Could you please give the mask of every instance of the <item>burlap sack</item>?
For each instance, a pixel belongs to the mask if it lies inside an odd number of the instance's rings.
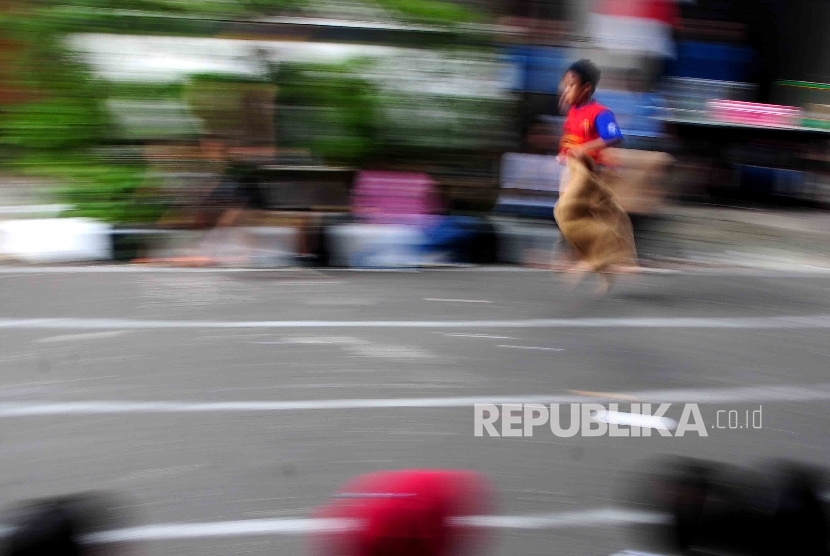
[[[568,158],[568,182],[564,188],[554,211],[555,218],[562,234],[583,261],[587,262],[593,272],[603,272],[613,265],[634,265],[636,261],[636,252],[630,219],[618,201],[614,192],[594,171],[592,162],[587,158],[580,160]]]
[[[622,149],[609,149],[602,154],[611,163],[599,172],[600,179],[613,190],[620,205],[629,214],[646,216],[656,214],[664,204],[669,193],[668,182],[668,170],[675,160],[667,153]]]

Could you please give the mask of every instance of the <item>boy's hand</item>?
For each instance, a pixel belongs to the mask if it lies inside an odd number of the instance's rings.
[[[583,157],[586,155],[586,151],[583,146],[575,146],[568,151],[567,155],[578,159]]]

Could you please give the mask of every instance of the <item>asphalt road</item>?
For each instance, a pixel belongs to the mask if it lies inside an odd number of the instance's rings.
[[[778,456],[821,465],[830,455],[828,442],[830,274],[719,273],[649,275],[623,282],[605,299],[592,296],[589,284],[571,292],[558,277],[544,272],[457,270],[418,272],[123,272],[19,269],[0,272],[0,479],[5,506],[26,499],[98,489],[122,496],[119,507],[145,555],[298,554],[304,550],[304,519],[347,479],[369,471],[426,466],[476,469],[488,475],[498,489],[501,520],[493,555],[608,555],[638,545],[628,521],[649,520],[626,509],[632,481],[659,455],[688,455],[747,465]],[[515,400],[618,403],[624,416],[633,402],[672,403],[665,416],[680,422],[684,403],[698,403],[709,436],[629,438],[558,437],[543,425],[529,438],[474,436],[474,399],[497,402]],[[762,409],[761,428],[753,428],[744,417]],[[728,411],[736,411],[735,429],[729,429]]]

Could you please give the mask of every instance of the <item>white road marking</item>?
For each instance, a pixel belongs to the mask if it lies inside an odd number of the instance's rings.
[[[258,341],[256,342],[248,342],[248,344],[257,345],[295,345],[291,342],[281,341]]]
[[[493,302],[489,300],[462,299],[454,299],[432,298],[424,298],[424,301],[446,302],[453,303],[475,303],[490,304]]]
[[[434,357],[431,353],[420,349],[406,346],[378,344],[367,343],[348,347],[347,351],[355,356],[375,358],[384,358],[398,360],[420,360],[433,359]]]
[[[52,343],[89,340],[104,339],[116,337],[126,334],[126,331],[110,331],[106,332],[100,332],[75,334],[52,336],[34,340],[33,343]]]
[[[0,268],[0,275],[18,276],[54,274],[196,274],[284,273],[308,273],[307,269],[298,267],[276,268],[195,268],[140,265],[104,265],[102,266],[56,266],[6,267]],[[709,268],[705,267],[674,269],[646,268],[642,269],[643,274],[720,276],[773,277],[789,277],[820,276],[830,274],[830,267],[801,264],[793,264],[783,268],[772,268],[763,265],[755,266],[746,265],[738,267]],[[410,268],[392,269],[375,269],[341,268],[322,271],[328,274],[349,273],[410,273],[415,274],[424,272],[485,273],[522,273],[551,274],[551,270],[511,266],[485,266],[446,267],[425,269]]]
[[[667,515],[651,512],[634,511],[615,508],[602,508],[598,509],[524,516],[475,516],[467,518],[453,520],[456,524],[482,528],[541,530],[558,529],[576,527],[590,527],[633,524],[657,524],[666,523],[669,518]]]
[[[563,349],[559,348],[540,347],[534,346],[529,346],[507,345],[499,345],[496,347],[503,348],[527,350],[549,351],[560,352],[564,351]]]
[[[806,386],[766,386],[720,389],[663,390],[585,395],[497,395],[461,397],[346,399],[291,401],[259,401],[203,402],[171,401],[164,402],[115,400],[111,401],[44,402],[0,402],[0,418],[65,415],[210,413],[269,412],[320,410],[350,410],[417,408],[423,409],[472,407],[476,404],[520,404],[525,403],[558,404],[632,400],[650,403],[695,403],[706,404],[729,403],[774,403],[824,401],[830,400],[830,382]]]
[[[498,336],[482,334],[469,334],[447,333],[442,333],[446,337],[474,338],[483,339],[488,339],[511,340],[515,338],[504,336]]]
[[[326,531],[347,530],[354,528],[359,524],[349,520],[331,519],[301,519],[280,518],[276,519],[262,519],[201,523],[178,523],[151,525],[120,529],[88,535],[85,540],[91,544],[137,541],[153,541],[265,535],[295,535]]]
[[[367,306],[376,304],[376,300],[354,298],[350,299],[313,299],[305,300],[304,303],[309,306],[338,307],[350,307]]]
[[[302,337],[286,338],[282,340],[249,342],[258,345],[309,345],[338,346],[355,356],[404,360],[430,359],[434,357],[430,352],[407,346],[376,343],[354,337],[311,336],[313,337]]]
[[[233,321],[211,320],[160,320],[88,318],[38,318],[22,319],[0,318],[0,328],[11,329],[101,330],[118,329],[294,329],[327,328],[444,329],[471,328],[508,329],[531,328],[621,328],[704,329],[773,330],[830,329],[830,313],[803,316],[736,317],[730,318],[683,317],[603,318],[491,320],[455,321],[412,321],[402,320],[380,321],[313,321],[309,320],[289,321]]]
[[[107,375],[105,376],[88,377],[73,379],[61,379],[45,381],[38,381],[23,383],[17,383],[5,385],[0,385],[0,391],[3,390],[36,386],[43,386],[91,381],[97,381],[114,378],[119,378],[119,375]]]
[[[597,412],[599,413],[592,418],[606,423],[627,426],[642,428],[667,430],[671,431],[676,430],[678,423],[672,419],[663,417],[605,410]]]
[[[360,526],[360,521],[343,519],[305,519],[277,518],[199,523],[169,523],[125,528],[88,535],[84,540],[89,543],[99,544],[120,542],[157,541],[265,535],[299,535],[311,533],[350,530]],[[668,518],[663,514],[633,511],[614,508],[599,508],[601,509],[522,516],[476,516],[451,520],[454,525],[478,528],[499,529],[546,530],[581,527],[585,528],[645,524],[665,523]]]
[[[141,265],[103,265],[101,266],[56,266],[6,267],[0,268],[0,275],[16,276],[56,274],[243,274],[249,273],[270,274],[299,274],[308,273],[307,269],[299,267],[268,268],[196,268]],[[772,268],[768,265],[746,265],[716,268],[708,267],[693,267],[669,269],[653,268],[642,268],[641,273],[645,275],[684,275],[762,277],[780,278],[793,277],[825,276],[830,274],[830,267],[802,264],[791,264],[786,266]],[[329,275],[343,273],[404,273],[417,274],[425,272],[484,273],[518,273],[551,274],[550,270],[517,266],[485,265],[483,266],[467,266],[420,269],[416,268],[382,269],[341,268],[322,271]]]

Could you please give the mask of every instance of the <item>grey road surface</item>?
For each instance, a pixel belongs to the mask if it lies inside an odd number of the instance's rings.
[[[148,555],[303,554],[309,515],[345,480],[365,472],[413,467],[468,468],[486,473],[498,489],[499,529],[493,555],[609,555],[638,545],[630,523],[654,518],[627,506],[634,479],[660,455],[687,455],[749,465],[776,456],[820,464],[828,460],[830,274],[729,273],[648,275],[624,281],[605,299],[592,296],[589,283],[572,291],[556,276],[548,273],[463,270],[416,272],[89,272],[20,270],[0,273],[0,477],[4,505],[31,498],[93,490],[117,493],[130,524],[120,533],[139,539]],[[474,401],[513,401],[618,403],[618,416],[628,417],[631,403],[671,403],[665,417],[679,422],[685,403],[698,403],[708,436],[661,437],[656,430],[648,438],[562,437],[539,425],[532,437],[474,436]]]

